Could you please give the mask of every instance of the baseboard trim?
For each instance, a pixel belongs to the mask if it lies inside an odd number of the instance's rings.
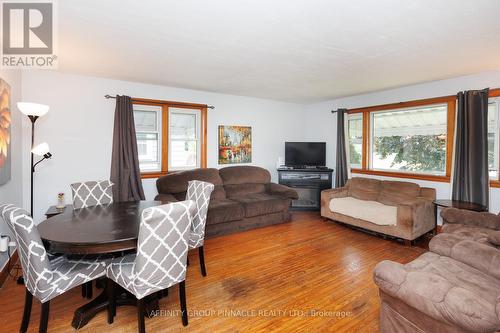
[[[3,269],[1,270],[0,275],[0,288],[2,287],[9,274],[8,268],[12,269],[13,265],[19,260],[17,250],[18,249],[14,250],[10,258],[7,262]]]

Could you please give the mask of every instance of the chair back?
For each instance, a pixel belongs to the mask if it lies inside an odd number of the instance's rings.
[[[52,284],[53,278],[53,271],[45,248],[40,237],[37,227],[29,213],[22,209],[11,205],[2,206],[2,218],[13,228],[17,243],[17,247],[23,272],[25,286],[30,292],[34,296],[43,302],[55,292],[56,285]]]
[[[156,291],[165,289],[185,280],[187,262],[188,242],[195,206],[194,202],[189,200],[145,209],[142,214],[138,238],[137,255],[135,261],[134,270],[136,297],[140,299]]]
[[[107,179],[103,181],[96,181],[82,182],[71,184],[72,193],[73,199],[73,205],[74,209],[79,209],[99,205],[108,204],[113,202],[112,189],[113,183]]]
[[[192,249],[200,247],[204,244],[205,229],[207,217],[207,213],[211,194],[214,189],[214,185],[210,183],[196,180],[188,181],[188,186],[186,199],[194,201],[195,205],[195,213],[193,217],[193,221],[191,227],[191,232],[189,240],[189,248]]]
[[[12,204],[4,204],[0,205],[0,215],[7,225],[12,233],[13,237],[16,237],[14,228],[10,221],[10,219],[7,219],[7,214],[9,214],[13,208],[17,208]]]

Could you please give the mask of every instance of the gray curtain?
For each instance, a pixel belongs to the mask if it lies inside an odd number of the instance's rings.
[[[337,113],[337,138],[336,157],[335,180],[335,188],[343,187],[346,183],[348,179],[348,170],[346,146],[345,129],[345,114],[347,111],[347,109],[338,109],[336,113]]]
[[[487,130],[488,132],[487,121],[488,97],[489,88],[484,90],[459,92],[457,96],[457,115],[454,170],[452,194],[452,200],[457,200],[476,203],[488,207],[489,203],[488,149]]]
[[[132,99],[128,96],[117,96],[114,120],[113,142],[112,151],[111,174],[110,178],[113,184],[113,199],[117,202],[145,200],[141,179],[139,165],[135,126],[133,114]]]

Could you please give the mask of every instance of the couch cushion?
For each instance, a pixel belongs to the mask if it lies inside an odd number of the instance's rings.
[[[226,196],[223,186],[222,180],[217,169],[211,168],[204,168],[202,169],[196,169],[178,172],[174,172],[158,178],[156,182],[158,193],[172,194],[179,200],[184,200],[185,194],[187,190],[188,182],[191,180],[198,180],[208,182],[214,184],[215,186],[214,190],[211,195],[211,199],[224,199]]]
[[[280,197],[267,194],[263,193],[259,193],[255,194],[252,194],[242,197],[232,199],[239,202],[244,206],[245,210],[245,217],[251,217],[263,215],[280,212],[286,210],[289,204],[289,200],[284,199]]]
[[[420,186],[414,183],[409,182],[397,181],[381,181],[381,189],[379,197],[377,201],[387,205],[397,206],[399,204],[410,201],[420,195]]]
[[[271,181],[271,177],[269,171],[265,169],[259,167],[251,166],[235,166],[233,167],[226,167],[219,170],[219,173],[224,185],[245,184],[245,183],[258,184],[266,184]]]
[[[466,210],[454,208],[446,208],[441,211],[441,215],[445,223],[460,224],[464,224],[472,226],[477,226],[496,230],[500,230],[500,216],[487,212],[477,212]]]
[[[451,234],[456,236],[463,240],[468,239],[466,240],[471,240],[482,243],[489,243],[488,237],[495,232],[495,230],[487,228],[476,226],[465,225],[459,224],[453,224],[447,223],[441,229],[442,233]]]
[[[240,220],[244,218],[245,213],[243,205],[235,201],[228,199],[220,199],[218,200],[211,200],[209,206],[207,216],[207,225],[222,223],[232,221]]]
[[[377,201],[380,192],[381,186],[381,181],[376,179],[367,178],[359,177],[355,177],[349,180],[348,195],[357,199],[364,200]]]
[[[500,280],[500,250],[488,242],[482,243],[468,239],[463,239],[456,235],[452,234],[441,233],[433,238],[428,245],[431,252],[450,257],[456,260],[473,267]]]
[[[488,241],[492,244],[498,247],[500,247],[500,231],[494,231],[488,235]]]
[[[266,185],[264,184],[246,183],[247,184],[242,184],[224,185],[224,188],[226,192],[227,198],[231,199],[258,193],[265,193],[266,191]]]
[[[500,297],[500,281],[472,267],[451,258],[428,252],[406,265],[388,261],[384,261],[378,264],[374,273],[374,279],[376,283],[383,291],[392,296],[403,301],[410,306],[437,320],[442,321],[456,325],[469,332],[494,332],[500,327],[500,323],[497,311]]]
[[[378,225],[397,225],[397,207],[385,205],[375,201],[360,200],[353,197],[344,197],[342,198],[334,198],[330,201],[329,208],[333,212],[374,223]]]

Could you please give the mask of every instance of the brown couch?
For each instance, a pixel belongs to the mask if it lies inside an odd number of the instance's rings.
[[[479,213],[450,208],[442,211],[444,223],[443,232],[432,239],[429,245],[430,252],[424,254],[415,260],[407,264],[384,261],[378,264],[374,273],[374,279],[380,290],[381,303],[380,326],[381,332],[494,332],[500,329],[500,216],[488,213]]]
[[[298,193],[287,186],[271,183],[271,175],[266,169],[252,166],[235,166],[220,169],[208,168],[177,172],[161,177],[156,182],[158,194],[155,199],[165,202],[173,202],[185,199],[188,180],[200,180],[214,184],[215,188],[211,195],[207,217],[206,236],[211,237],[289,221],[290,219],[289,208],[291,199],[298,199]]]
[[[436,196],[435,189],[422,187],[414,183],[397,181],[384,181],[370,178],[354,177],[348,181],[345,187],[321,191],[321,215],[329,219],[383,234],[403,239],[409,242],[430,231],[435,228],[435,211],[433,201]]]

